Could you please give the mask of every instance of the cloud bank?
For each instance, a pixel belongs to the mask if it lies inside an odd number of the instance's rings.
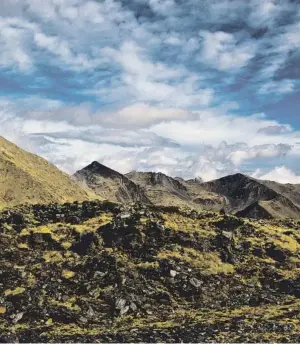
[[[0,100],[0,134],[27,149],[45,157],[66,171],[72,173],[94,160],[98,160],[122,172],[133,170],[152,170],[186,178],[201,177],[206,180],[237,172],[284,182],[299,183],[300,128],[298,119],[300,102],[299,83],[300,49],[299,28],[300,10],[297,2],[286,0],[247,1],[231,0],[185,0],[133,0],[129,2],[118,0],[48,0],[9,0],[0,3],[0,80],[2,90]]]

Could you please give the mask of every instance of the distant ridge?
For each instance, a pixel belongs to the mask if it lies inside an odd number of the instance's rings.
[[[239,173],[238,174],[227,176],[213,181],[207,182],[202,184],[202,187],[211,192],[216,193],[225,197],[227,201],[227,205],[223,208],[230,213],[235,213],[240,216],[258,218],[300,218],[300,185],[282,184],[270,181],[258,180]]]

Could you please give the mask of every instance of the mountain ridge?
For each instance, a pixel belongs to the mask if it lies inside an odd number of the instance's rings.
[[[71,177],[64,173],[41,157],[25,151],[0,136],[0,207],[11,206],[27,203],[42,203],[78,201],[99,198],[123,204],[134,203],[151,204],[161,206],[176,206],[216,212],[223,212],[245,217],[300,218],[300,184],[282,184],[271,181],[261,180],[239,173],[206,182],[198,178],[185,180],[178,177],[172,177],[160,172],[142,172],[134,171],[124,174],[118,172],[100,163],[95,161],[78,171]]]

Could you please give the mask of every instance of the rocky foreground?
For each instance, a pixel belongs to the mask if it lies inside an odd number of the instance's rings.
[[[128,207],[95,201],[60,205],[18,207],[0,213],[0,342],[300,342],[300,222],[295,220],[251,220],[213,213],[182,210],[174,207],[166,208],[136,206]]]

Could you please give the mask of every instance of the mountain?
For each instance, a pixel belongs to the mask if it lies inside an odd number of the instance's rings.
[[[199,209],[212,210],[219,210],[223,208],[226,202],[225,198],[209,191],[205,190],[202,186],[202,181],[198,179],[185,180],[177,177],[173,178],[162,173],[146,172],[139,172],[134,171],[125,175],[137,184],[144,188],[147,196],[152,202],[153,204],[162,205],[188,206]]]
[[[145,194],[142,188],[129,179],[127,177],[116,171],[103,165],[96,161],[95,161],[81,170],[77,171],[74,175],[75,180],[84,186],[86,186],[102,197],[111,201],[126,203],[137,202],[150,203],[150,201]]]
[[[230,213],[235,213],[240,216],[257,218],[261,217],[266,218],[300,218],[300,185],[282,184],[270,181],[257,180],[248,176],[239,173],[234,175],[228,176],[215,180],[200,184],[206,190],[217,194],[226,198],[226,203],[224,210]]]
[[[0,281],[0,343],[226,343],[300,343],[300,268],[300,237],[298,220],[249,220],[228,215],[210,213],[151,206],[147,207],[116,205],[106,202],[94,201],[61,205],[54,204],[21,207],[0,212],[0,254],[1,258]]]
[[[188,206],[198,209],[214,211],[224,210],[228,213],[236,214],[243,217],[266,218],[300,218],[300,185],[284,184],[280,184],[275,182],[258,180],[239,173],[208,182],[204,182],[200,179],[185,180],[181,178],[172,178],[161,173],[145,172],[138,172],[134,171],[125,175],[137,184],[143,187],[147,196],[154,204],[169,205]]]
[[[0,136],[0,207],[19,205],[25,203],[31,203],[70,202],[90,199],[93,195],[88,191],[83,189],[73,180],[67,175],[51,164],[44,159],[38,156],[25,151]]]

